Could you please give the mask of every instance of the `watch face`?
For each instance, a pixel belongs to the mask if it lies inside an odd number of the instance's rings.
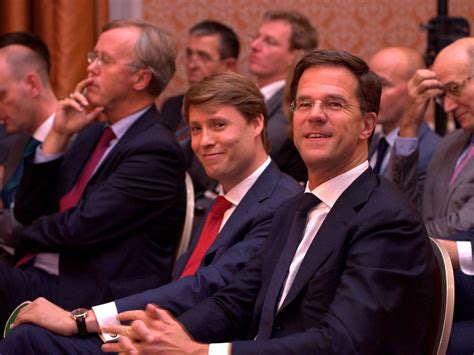
[[[77,318],[85,318],[87,315],[87,309],[83,308],[79,308],[74,310],[71,312],[72,317]]]

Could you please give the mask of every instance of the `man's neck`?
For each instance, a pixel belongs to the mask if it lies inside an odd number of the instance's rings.
[[[34,125],[33,125],[28,133],[32,136],[44,122],[56,111],[58,103],[57,99],[54,97],[44,102],[43,102],[37,106],[36,111],[36,116],[34,120]]]
[[[277,81],[286,79],[286,75],[274,75],[276,76],[261,77],[257,77],[257,85],[260,89]]]
[[[150,98],[143,98],[139,100],[134,100],[133,102],[127,101],[129,102],[123,102],[123,104],[118,105],[104,109],[104,113],[107,119],[110,124],[114,124],[122,119],[131,115],[153,104],[154,100]]]

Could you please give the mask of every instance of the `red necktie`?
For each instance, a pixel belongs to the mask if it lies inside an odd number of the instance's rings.
[[[97,165],[100,161],[103,155],[109,146],[111,140],[115,138],[115,134],[110,127],[105,127],[95,149],[71,190],[60,199],[60,212],[61,212],[76,205],[80,198]],[[15,265],[15,267],[20,267],[25,265],[31,261],[37,254],[33,253],[29,253],[20,258],[20,259]]]
[[[474,143],[471,143],[465,155],[456,167],[451,178],[449,185],[451,185],[462,170],[469,161],[474,155]]]
[[[224,213],[234,205],[222,196],[218,196],[213,206],[209,212],[203,229],[197,244],[180,277],[181,278],[194,275],[198,269],[204,255],[215,240],[222,222]]]
[[[111,140],[115,138],[115,134],[110,127],[106,127],[103,131],[98,143],[95,148],[95,149],[71,190],[62,197],[60,201],[60,212],[75,206],[81,197],[85,188],[102,157],[110,144]]]

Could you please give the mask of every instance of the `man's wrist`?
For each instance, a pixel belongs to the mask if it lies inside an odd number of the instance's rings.
[[[61,134],[56,132],[50,131],[48,135],[42,145],[43,152],[46,154],[55,154],[64,152],[67,146],[69,140],[71,136],[69,135]]]
[[[86,325],[89,333],[98,333],[100,332],[100,328],[96,318],[95,314],[92,310],[88,310],[88,314],[86,320]]]

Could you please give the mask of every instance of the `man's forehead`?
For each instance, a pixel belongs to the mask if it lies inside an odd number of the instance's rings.
[[[327,66],[316,66],[306,69],[303,73],[298,83],[297,96],[304,95],[315,92],[328,94],[329,95],[339,95],[350,96],[354,95],[358,84],[357,79],[353,73],[345,67],[337,66]]]
[[[259,33],[279,39],[283,40],[284,39],[289,39],[291,32],[291,24],[286,21],[282,20],[269,20],[262,23],[259,29]]]
[[[190,35],[188,38],[187,45],[187,49],[191,49],[198,48],[202,50],[212,51],[216,51],[218,50],[219,42],[219,36],[215,34],[211,34],[213,35]]]
[[[100,35],[95,47],[95,50],[116,51],[123,52],[125,48],[133,49],[134,46],[140,34],[140,30],[138,28],[131,26],[125,27],[113,28],[104,32]]]

